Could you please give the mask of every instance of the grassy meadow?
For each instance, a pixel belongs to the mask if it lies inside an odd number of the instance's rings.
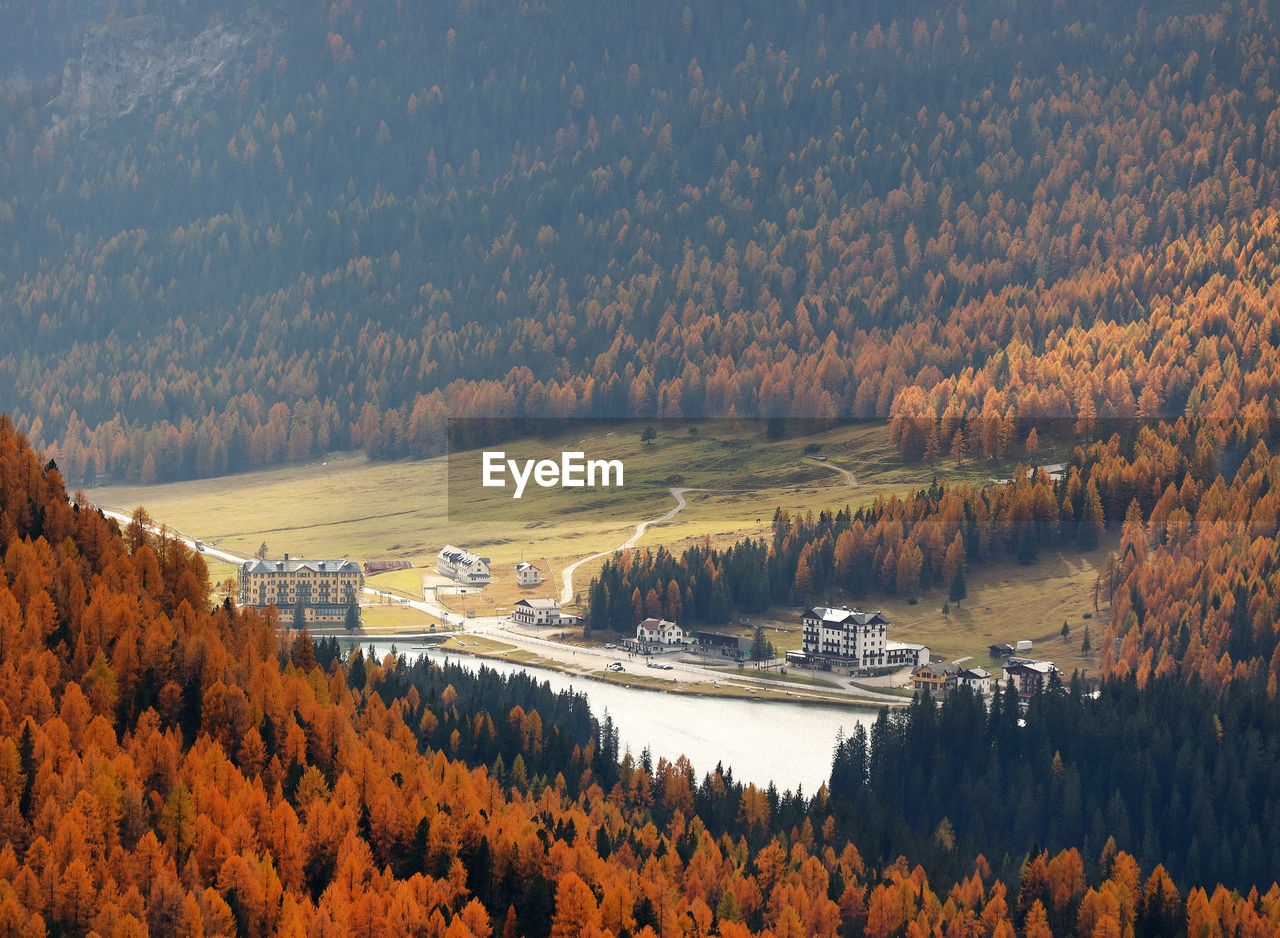
[[[626,485],[622,490],[542,489],[531,484],[519,501],[507,490],[480,487],[478,451],[419,461],[371,462],[358,453],[336,453],[320,461],[217,478],[151,486],[97,486],[86,494],[99,505],[129,511],[143,505],[152,516],[184,534],[246,557],[265,544],[269,555],[409,560],[430,567],[440,547],[449,542],[492,558],[498,576],[521,559],[546,560],[555,572],[586,555],[615,548],[634,534],[636,523],[661,517],[675,505],[669,487],[691,487],[685,512],[646,533],[640,544],[666,543],[671,550],[706,537],[719,544],[767,531],[776,507],[800,511],[862,503],[883,494],[926,484],[935,473],[944,478],[984,478],[994,470],[986,465],[923,467],[897,461],[882,425],[852,425],[801,439],[767,440],[759,422],[708,421],[702,424],[678,424],[679,432],[660,432],[652,442],[643,442],[633,424],[589,438],[571,432],[553,439],[526,438],[501,446],[509,458],[521,460],[579,448],[591,459],[620,459],[626,466]],[[827,462],[805,457],[808,444],[818,444]],[[417,584],[401,575],[387,581],[411,592]],[[836,466],[854,472],[859,485],[852,488]],[[455,460],[454,481],[450,486],[449,459]]]
[[[481,594],[442,598],[452,609],[484,615],[505,611],[520,598],[558,594],[562,569],[587,555],[615,549],[634,535],[637,523],[658,519],[676,505],[670,487],[688,487],[686,508],[672,519],[649,526],[638,545],[664,545],[674,553],[703,540],[719,545],[767,533],[776,508],[800,512],[862,505],[880,496],[924,487],[933,478],[973,481],[1012,474],[1014,462],[919,465],[898,460],[883,424],[847,424],[804,438],[768,439],[760,422],[656,422],[657,438],[643,442],[638,423],[512,441],[499,447],[513,460],[538,459],[577,449],[591,459],[621,460],[625,466],[625,488],[600,490],[539,488],[531,482],[520,501],[510,497],[513,490],[481,487],[479,449],[423,461],[371,462],[359,453],[335,453],[320,461],[220,478],[151,486],[95,487],[86,494],[99,505],[129,511],[142,504],[155,519],[213,546],[249,557],[265,543],[269,555],[410,560],[416,568],[377,575],[368,585],[416,599],[441,547],[448,542],[489,557],[496,581]],[[988,644],[1033,639],[1037,655],[1054,658],[1061,667],[1097,668],[1095,660],[1080,657],[1080,643],[1103,550],[1089,554],[1047,553],[1033,566],[1003,565],[971,571],[968,597],[942,614],[944,593],[925,594],[914,605],[896,597],[871,597],[862,607],[883,609],[894,624],[893,639],[924,642],[946,658],[969,656],[985,664]],[[798,609],[779,609],[760,619],[779,652],[800,647]],[[366,610],[366,624],[375,630],[426,628],[432,620],[376,605]],[[511,568],[520,560],[531,560],[554,579],[524,590],[515,585]],[[582,598],[603,557],[577,568],[574,592]],[[210,562],[215,584],[235,576],[234,565]],[[1096,652],[1103,617],[1095,615],[1091,634]],[[1058,636],[1064,621],[1069,624],[1069,639]]]

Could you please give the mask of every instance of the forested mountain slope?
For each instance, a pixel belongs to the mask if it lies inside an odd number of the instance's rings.
[[[378,457],[439,451],[446,415],[746,414],[803,418],[891,414],[935,421],[942,453],[994,418],[1009,426],[984,449],[1007,449],[1039,421],[1148,416],[1270,399],[1278,331],[1270,296],[1275,250],[1277,25],[1261,5],[1145,7],[1135,2],[1068,4],[727,3],[704,9],[663,1],[629,12],[588,3],[322,4],[299,0],[271,5],[125,2],[107,10],[29,5],[19,35],[69,67],[41,72],[19,55],[0,94],[0,226],[9,247],[0,261],[0,384],[14,389],[4,403],[72,478],[162,479],[213,474],[356,444]],[[171,76],[128,103],[92,91],[132,75],[144,45]],[[927,427],[903,451],[924,453]]]
[[[1035,776],[1024,753],[1063,741],[1062,753],[1042,752],[1051,800],[1026,787],[1024,826],[1080,820],[1053,807],[1085,781],[1087,806],[1104,748],[1117,759],[1116,795],[1089,827],[1126,836],[1125,792],[1148,771],[1121,746],[1099,747],[1076,735],[1080,694],[1034,701],[1025,729],[1014,706],[985,709],[970,697],[935,713],[931,701],[916,705],[910,722],[881,717],[867,742],[840,747],[832,784],[810,798],[740,785],[720,766],[698,778],[692,765],[618,755],[616,736],[587,713],[584,699],[523,680],[422,663],[337,657],[335,644],[281,629],[273,614],[210,606],[203,558],[174,539],[149,533],[140,516],[122,532],[81,500],[69,501],[57,468],[43,464],[0,415],[0,871],[0,928],[13,935],[438,935],[451,936],[787,936],[974,934],[992,936],[1273,934],[1280,925],[1280,887],[1264,882],[1246,890],[1214,885],[1212,866],[1239,841],[1244,847],[1232,879],[1269,872],[1261,842],[1274,826],[1273,787],[1233,785],[1216,815],[1200,792],[1238,769],[1265,774],[1266,748],[1250,729],[1274,727],[1276,714],[1233,705],[1209,722],[1207,694],[1188,700],[1182,725],[1199,732],[1178,749],[1158,718],[1150,740],[1179,805],[1179,785],[1200,805],[1186,885],[1107,840],[1086,856],[1074,848],[988,860],[971,852],[983,838],[1002,845],[1001,831],[981,831],[979,798],[961,806],[961,841],[945,816],[933,836],[915,834],[894,820],[893,810],[940,811],[926,767],[957,733],[990,734],[994,755],[984,776],[1020,786]],[[909,805],[883,805],[884,785],[901,767],[905,747],[912,748],[911,790],[931,797]],[[1109,687],[1117,703],[1102,731],[1147,737],[1124,716],[1140,704],[1132,684]],[[1247,810],[1257,797],[1268,829],[1222,830],[1213,820]],[[1219,755],[1211,737],[1214,722],[1233,736]],[[966,784],[983,772],[972,757],[962,767]]]

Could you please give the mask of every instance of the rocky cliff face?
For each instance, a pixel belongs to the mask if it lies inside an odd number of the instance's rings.
[[[60,95],[52,104],[66,122],[83,129],[98,126],[133,112],[186,106],[229,88],[235,88],[254,66],[260,52],[268,51],[279,30],[259,14],[246,14],[231,22],[211,25],[192,35],[177,34],[160,15],[144,15],[92,27],[86,32],[80,57],[66,62]]]

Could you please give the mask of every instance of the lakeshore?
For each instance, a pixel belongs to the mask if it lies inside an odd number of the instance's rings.
[[[504,675],[524,671],[556,690],[584,694],[596,719],[610,719],[618,735],[620,749],[640,761],[647,754],[651,761],[688,759],[698,777],[719,767],[739,781],[765,787],[812,793],[828,781],[837,739],[851,735],[858,724],[870,729],[876,711],[843,703],[747,695],[717,696],[692,690],[653,695],[648,687],[605,680],[594,674],[576,674],[505,657],[439,647],[425,651],[414,644],[405,649],[397,644],[396,652],[410,657],[426,653],[437,665],[490,668]],[[391,650],[391,642],[373,642],[374,652],[382,657]],[[800,706],[780,706],[781,701]]]

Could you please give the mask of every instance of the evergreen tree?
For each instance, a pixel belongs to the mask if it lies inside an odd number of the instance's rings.
[[[767,640],[762,626],[756,625],[751,650],[751,658],[758,668],[774,657],[773,645]]]
[[[1101,536],[1104,530],[1105,518],[1102,502],[1096,485],[1091,475],[1087,487],[1084,502],[1083,513],[1077,532],[1077,544],[1083,550],[1091,550],[1097,547]]]
[[[867,782],[867,733],[864,725],[859,722],[851,736],[845,737],[842,732],[838,735],[829,788],[832,797],[841,798],[855,803],[861,798]]]

